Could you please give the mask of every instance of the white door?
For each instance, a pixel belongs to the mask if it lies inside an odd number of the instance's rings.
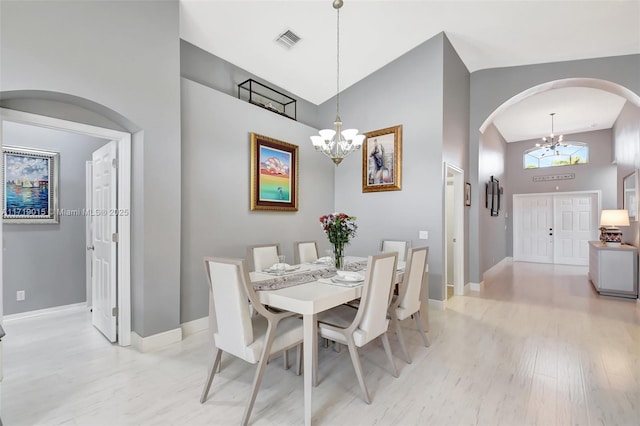
[[[92,288],[93,248],[93,216],[90,214],[85,215],[85,229],[86,257],[85,265],[86,271],[85,277],[86,283],[86,290],[87,306],[92,307]],[[85,211],[90,212],[94,209],[92,207],[93,187],[92,183],[93,175],[92,161],[86,161],[85,168]]]
[[[514,260],[544,263],[553,263],[553,198],[550,196],[524,196],[522,197],[514,197],[514,222],[513,226],[514,232]]]
[[[585,194],[583,195],[567,195],[555,197],[554,230],[554,263],[576,265],[588,265],[589,257],[589,240],[597,240],[597,199],[595,194]]]
[[[114,166],[116,155],[116,142],[113,140],[93,153],[92,158],[93,168],[92,191],[93,238],[92,313],[92,324],[105,335],[111,342],[115,342],[117,337],[117,314],[116,309],[117,303],[116,244],[113,237],[116,232],[116,219],[117,195],[116,180],[117,174]]]

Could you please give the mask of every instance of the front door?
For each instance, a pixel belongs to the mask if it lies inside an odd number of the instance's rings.
[[[555,217],[554,236],[555,244],[554,248],[555,258],[554,262],[559,264],[580,265],[588,265],[589,257],[589,246],[588,241],[598,239],[597,230],[597,198],[595,194],[585,194],[583,195],[564,195],[555,197]]]
[[[116,180],[117,174],[114,166],[116,157],[116,142],[112,141],[95,151],[92,156],[93,169],[92,192],[93,237],[92,300],[92,321],[94,326],[106,336],[109,341],[115,342],[117,338],[117,315],[116,308],[117,304],[116,243],[116,227],[117,195]]]
[[[553,197],[549,196],[527,196],[525,197],[514,197],[514,260],[543,263],[553,263]]]

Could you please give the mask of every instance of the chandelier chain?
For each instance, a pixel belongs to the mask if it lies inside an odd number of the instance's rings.
[[[336,115],[339,116],[340,89],[339,88],[340,80],[339,82],[340,70],[340,14],[340,10],[338,7],[337,12],[337,23],[336,30],[337,34],[336,38],[337,42],[336,55],[337,70],[336,77],[336,90],[337,94],[336,105]]]

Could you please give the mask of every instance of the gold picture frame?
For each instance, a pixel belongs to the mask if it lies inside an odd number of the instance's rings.
[[[262,135],[251,133],[251,179],[250,210],[293,211],[298,211],[298,146]]]
[[[392,191],[401,190],[402,164],[402,125],[399,125],[365,133],[366,138],[363,143],[362,170],[362,193],[371,192]]]

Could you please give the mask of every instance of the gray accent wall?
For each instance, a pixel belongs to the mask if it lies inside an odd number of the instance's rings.
[[[513,256],[512,195],[517,194],[567,192],[596,190],[601,192],[601,209],[615,209],[617,204],[616,183],[616,165],[611,161],[613,141],[611,128],[597,131],[569,134],[564,134],[564,141],[586,142],[589,147],[589,163],[585,164],[535,169],[523,169],[523,159],[524,152],[534,147],[539,140],[531,140],[508,143],[506,150],[506,180],[508,184],[505,189],[504,199],[509,207],[504,212],[509,214],[506,219],[507,231],[507,256]],[[532,177],[562,174],[573,173],[576,178],[563,180],[534,182]]]
[[[84,302],[86,298],[85,257],[86,253],[85,234],[86,217],[82,215],[75,216],[60,214],[59,224],[3,224],[3,286],[4,314],[6,315]],[[7,145],[51,151],[59,153],[58,193],[59,197],[58,208],[62,211],[82,211],[85,207],[85,163],[91,160],[92,152],[107,143],[107,140],[66,132],[5,121],[2,128],[2,145]],[[16,301],[17,290],[25,290],[25,301]]]
[[[335,210],[357,216],[358,235],[346,250],[348,254],[369,254],[378,252],[380,239],[387,238],[410,240],[414,246],[429,245],[430,298],[444,301],[443,270],[443,205],[445,186],[443,162],[445,149],[449,159],[464,168],[466,155],[466,135],[456,137],[457,131],[466,127],[467,113],[465,82],[465,68],[445,41],[445,36],[441,33],[343,91],[340,98],[341,116],[345,127],[356,127],[362,132],[368,132],[402,124],[402,191],[362,193],[362,153],[353,154],[335,169]],[[335,116],[335,98],[319,106],[317,128],[331,127]],[[462,99],[445,104],[445,84],[443,74],[452,71],[446,86],[461,84],[454,92]],[[418,233],[421,229],[429,232],[429,240],[418,240]],[[447,127],[443,122],[446,115]]]
[[[507,143],[494,125],[490,125],[481,137],[481,143],[482,149],[478,158],[479,182],[476,186],[478,195],[475,205],[478,210],[478,229],[480,241],[484,243],[481,252],[476,252],[474,247],[470,247],[471,259],[475,253],[478,257],[481,272],[485,271],[505,257],[507,252],[506,221],[506,214],[510,207],[510,200],[502,195],[500,209],[497,216],[491,216],[490,209],[486,209],[485,185],[492,176],[498,180],[505,193],[509,191],[510,182],[505,177],[505,162]]]
[[[182,77],[234,97],[238,98],[238,84],[242,83],[248,79],[252,79],[271,88],[296,99],[296,121],[311,125],[317,113],[317,106],[282,88],[274,85],[249,72],[230,63],[182,39],[180,43],[181,71]]]
[[[15,98],[17,93],[27,92],[32,102],[21,104],[23,108],[33,107],[33,112],[56,117],[63,113],[68,120],[87,122],[91,114],[84,114],[82,109],[101,115],[133,133],[132,184],[132,330],[143,337],[178,328],[180,323],[180,219],[181,211],[180,200],[180,85],[179,4],[175,1],[82,2],[68,1],[1,1],[0,6],[0,85],[3,97]],[[68,103],[77,107],[59,111],[52,105],[45,105],[42,100]]]
[[[482,153],[485,149],[480,131],[481,126],[494,111],[505,102],[523,91],[541,84],[567,78],[592,78],[605,80],[622,85],[636,94],[640,93],[640,55],[621,56],[581,60],[482,70],[471,73],[470,115],[469,138],[470,160],[469,168],[472,185],[482,187],[485,173],[480,173],[484,166],[480,163],[487,157]],[[481,238],[480,234],[482,227],[480,209],[484,208],[482,203],[475,203],[470,207],[469,228],[470,255],[469,260],[469,281],[480,282],[488,265],[480,265],[480,254],[492,249],[494,241]],[[494,159],[504,163],[505,157]],[[506,228],[504,234],[506,239]],[[497,258],[496,262],[502,260]]]
[[[622,184],[624,177],[640,169],[640,107],[629,102],[626,102],[612,129],[614,142],[614,150],[617,168],[617,187],[618,201],[617,208],[623,208]],[[631,221],[629,228],[621,228],[624,236],[624,240],[639,248],[640,244],[640,233],[638,221]]]
[[[182,80],[182,211],[181,323],[208,316],[208,283],[204,269],[203,256],[212,256],[245,258],[247,245],[278,243],[288,263],[293,263],[293,245],[295,241],[316,240],[321,254],[330,247],[320,225],[319,216],[333,211],[334,181],[334,163],[314,151],[308,136],[318,133],[315,129],[187,79]],[[250,211],[250,136],[251,132],[297,145],[299,157],[299,208],[297,212]]]

